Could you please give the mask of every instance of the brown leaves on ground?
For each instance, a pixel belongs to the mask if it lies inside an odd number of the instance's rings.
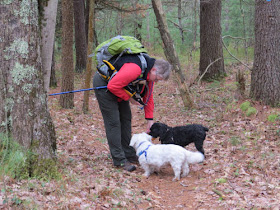
[[[82,114],[83,93],[75,93],[75,108],[71,110],[60,109],[58,96],[49,98],[49,106],[56,128],[58,149],[57,153],[60,171],[63,177],[59,180],[44,181],[36,180],[28,180],[18,181],[5,177],[5,191],[3,186],[4,182],[1,179],[0,207],[5,208],[10,207],[48,209],[109,209],[113,208],[128,209],[240,209],[260,209],[264,208],[273,209],[279,209],[280,191],[280,164],[279,160],[280,130],[280,118],[274,122],[267,121],[268,114],[280,114],[280,109],[273,108],[251,101],[252,105],[257,109],[257,114],[249,117],[240,109],[240,104],[246,100],[237,100],[237,87],[234,74],[236,69],[229,73],[228,77],[221,82],[204,83],[200,86],[192,85],[191,91],[197,110],[184,110],[177,86],[173,82],[172,78],[167,82],[160,82],[155,85],[154,95],[155,105],[155,120],[174,126],[195,123],[199,123],[210,128],[204,144],[206,155],[205,163],[190,165],[190,174],[186,177],[177,182],[172,182],[173,172],[170,167],[163,168],[160,173],[151,175],[148,179],[142,177],[143,170],[138,166],[135,172],[129,173],[113,167],[105,135],[102,118],[92,90],[91,94],[89,114]],[[133,116],[133,133],[144,132],[146,128],[143,111],[133,104],[132,108]],[[185,148],[192,150],[196,150],[193,144]],[[247,76],[247,94],[249,86],[249,76]],[[77,89],[82,88],[82,84],[76,84]],[[51,92],[60,92],[58,88]],[[155,143],[159,143],[156,139]]]

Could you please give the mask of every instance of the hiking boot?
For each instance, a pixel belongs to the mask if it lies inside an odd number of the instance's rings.
[[[135,164],[139,164],[138,157],[136,156],[132,157],[126,159],[131,163]]]
[[[128,161],[124,162],[126,163],[121,163],[120,167],[127,171],[131,172],[137,169],[136,168],[136,167]]]

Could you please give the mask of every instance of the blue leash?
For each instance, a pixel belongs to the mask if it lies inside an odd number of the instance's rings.
[[[108,87],[106,86],[101,86],[99,87],[91,88],[87,89],[83,89],[70,91],[57,93],[49,94],[49,96],[53,96],[58,95],[65,94],[78,92],[87,91],[98,89],[103,89]]]
[[[93,88],[86,89],[82,89],[69,91],[57,93],[49,94],[48,96],[62,95],[63,94],[74,93],[78,92],[87,91],[101,89],[107,88],[107,86],[102,86]],[[150,98],[151,94],[153,90],[153,87],[154,83],[153,81],[149,95],[144,106],[142,107],[140,107],[140,108],[142,111],[145,105],[147,105],[148,102]]]

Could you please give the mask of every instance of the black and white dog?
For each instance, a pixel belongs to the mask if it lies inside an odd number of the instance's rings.
[[[184,147],[189,144],[193,142],[194,143],[197,150],[204,154],[203,143],[205,139],[206,135],[206,133],[209,129],[208,128],[198,124],[192,124],[184,126],[182,126],[170,127],[165,124],[161,123],[155,123],[151,126],[149,135],[150,134],[153,138],[155,138],[159,137],[159,141],[161,141],[161,144],[175,144]]]

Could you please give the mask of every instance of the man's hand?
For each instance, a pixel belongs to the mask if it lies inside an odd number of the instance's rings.
[[[147,131],[145,132],[149,133],[150,131],[150,129],[154,122],[153,120],[147,120]]]

